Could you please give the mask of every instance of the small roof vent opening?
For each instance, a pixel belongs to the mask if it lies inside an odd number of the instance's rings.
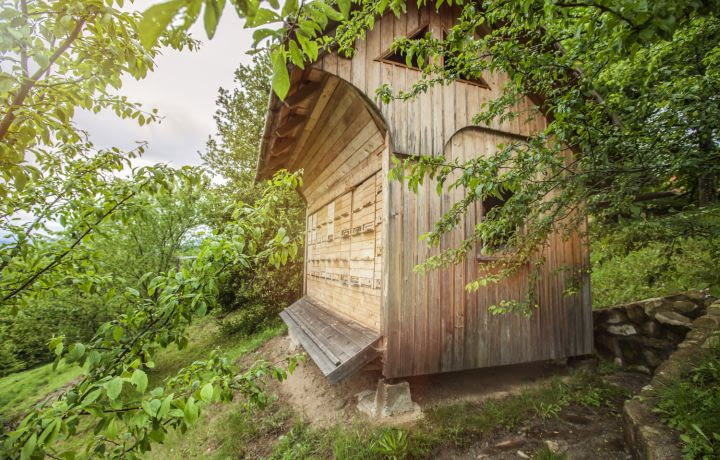
[[[406,53],[399,51],[387,50],[378,60],[383,62],[400,65],[407,67]],[[425,25],[408,35],[407,39],[414,40],[423,39],[429,30],[429,25]],[[419,69],[419,65],[416,56],[413,56],[410,64],[410,68]]]
[[[462,70],[452,68],[456,65],[453,61],[454,55],[448,51],[443,55],[443,65],[445,69],[456,75],[458,81],[459,81],[476,85],[489,89],[490,88],[486,81],[479,75],[474,75]],[[447,31],[443,31],[443,40],[447,40]]]

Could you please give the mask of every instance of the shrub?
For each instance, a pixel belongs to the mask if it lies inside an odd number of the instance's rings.
[[[655,218],[644,220],[628,220],[612,226],[594,225],[591,250],[591,282],[594,308],[601,308],[636,300],[668,294],[689,289],[720,288],[720,273],[717,269],[717,261],[720,257],[720,207],[706,210],[681,213],[671,218]]]
[[[93,336],[100,324],[108,320],[117,308],[103,304],[99,297],[74,295],[65,298],[38,302],[20,310],[14,316],[5,312],[0,319],[0,376],[39,365],[54,360],[54,355],[48,347],[48,340],[54,336],[66,336],[68,343],[85,342]]]
[[[661,390],[659,394],[660,401],[655,409],[667,424],[681,432],[681,438],[684,445],[683,452],[686,458],[720,458],[720,343],[711,348],[708,352],[692,370]]]
[[[255,304],[245,305],[243,308],[227,315],[223,317],[220,321],[221,332],[226,335],[237,335],[245,337],[260,331],[276,319],[275,314],[270,314],[264,304]]]
[[[289,263],[281,269],[273,269],[254,267],[250,268],[236,267],[228,271],[227,276],[220,282],[218,303],[221,319],[221,327],[224,333],[247,335],[255,332],[264,326],[278,318],[278,313],[301,296],[302,288],[302,259],[293,263]]]

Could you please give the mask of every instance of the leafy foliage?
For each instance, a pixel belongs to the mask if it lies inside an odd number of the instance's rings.
[[[207,168],[222,178],[224,182],[215,188],[217,209],[211,210],[209,218],[215,227],[222,228],[229,218],[223,209],[228,200],[239,199],[252,204],[261,195],[265,185],[254,181],[270,87],[270,62],[268,53],[260,53],[253,56],[252,64],[241,64],[235,73],[236,88],[231,91],[221,88],[216,103],[218,107],[215,116],[217,135],[208,141],[206,152],[201,154]],[[250,334],[277,318],[277,314],[290,303],[300,297],[302,285],[302,249],[293,255],[293,261],[283,264],[282,268],[252,265],[246,266],[235,264],[228,268],[219,281],[219,305],[225,316],[222,320],[222,329],[228,333]],[[285,194],[276,210],[277,216],[283,216],[287,236],[300,235],[304,230],[304,204],[296,192],[291,190]],[[268,240],[276,235],[269,229],[261,238]]]
[[[97,150],[71,120],[76,110],[113,110],[118,117],[135,119],[142,125],[158,117],[115,93],[124,77],[143,78],[151,69],[161,45],[193,49],[197,44],[180,30],[158,31],[148,47],[139,42],[146,33],[136,12],[123,10],[123,1],[29,1],[5,2],[0,19],[1,56],[4,63],[0,76],[0,95],[7,103],[0,116],[0,195],[2,199],[0,257],[0,306],[4,319],[32,315],[50,307],[59,317],[73,312],[56,300],[87,302],[110,319],[91,332],[93,325],[51,338],[49,349],[57,360],[84,367],[84,375],[59,395],[31,411],[10,433],[3,433],[2,456],[11,458],[58,457],[133,457],[149,449],[151,442],[162,442],[168,428],[184,429],[196,420],[202,408],[214,401],[229,400],[236,391],[250,402],[262,405],[266,399],[261,382],[267,378],[284,379],[286,371],[277,364],[260,362],[236,376],[235,367],[218,353],[189,365],[158,387],[150,388],[147,373],[158,350],[171,344],[183,347],[187,344],[187,329],[193,319],[204,316],[217,299],[217,281],[226,266],[269,263],[278,266],[294,258],[298,248],[297,240],[286,235],[282,218],[272,217],[282,195],[300,185],[299,175],[281,174],[269,181],[254,202],[227,201],[227,223],[199,245],[197,257],[190,263],[176,265],[175,256],[183,250],[189,230],[197,226],[197,198],[208,182],[199,170],[161,166],[133,168],[132,161],[144,151],[144,144],[127,153],[117,149]],[[89,424],[95,429],[80,453],[67,441]],[[17,369],[17,344],[1,349],[6,367]],[[223,3],[218,2],[205,15],[209,22],[221,12]],[[153,220],[152,228],[140,228],[147,220]],[[63,333],[62,324],[55,324],[54,333]]]
[[[720,451],[720,421],[717,416],[720,410],[720,395],[718,391],[720,384],[720,345],[715,344],[689,373],[659,391],[660,401],[657,406],[656,410],[670,426],[682,432],[681,438],[684,444],[683,452],[685,457],[689,459],[702,458],[715,458]]]
[[[55,451],[54,444],[60,438],[75,435],[81,418],[93,416],[96,436],[86,445],[86,454],[117,457],[148,450],[151,442],[161,442],[168,428],[185,428],[196,420],[202,407],[216,400],[230,400],[236,390],[251,402],[261,405],[267,400],[259,381],[266,377],[285,378],[285,370],[261,361],[236,378],[234,369],[225,358],[215,355],[206,360],[193,363],[168,380],[165,386],[148,391],[145,369],[154,367],[153,358],[157,349],[176,343],[181,349],[187,342],[186,329],[194,318],[203,317],[217,296],[217,276],[231,263],[248,264],[252,261],[266,260],[297,247],[297,242],[284,236],[259,244],[255,239],[265,227],[279,228],[279,223],[271,214],[279,199],[274,190],[285,187],[293,189],[301,183],[296,175],[279,174],[269,182],[267,191],[254,207],[239,206],[234,213],[235,222],[226,226],[223,232],[203,241],[196,259],[191,263],[163,273],[147,273],[145,292],[129,288],[123,293],[124,311],[114,320],[103,324],[88,343],[65,343],[63,336],[50,340],[50,347],[59,359],[86,367],[86,375],[55,401],[29,414],[4,443],[7,451],[27,458],[35,452],[48,452],[55,456],[72,454]]]
[[[644,219],[624,219],[618,224],[595,226],[591,250],[593,298],[594,308],[601,308],[644,298],[659,296],[690,289],[717,288],[720,284],[720,278],[714,264],[720,254],[720,242],[717,237],[720,225],[717,206],[709,206],[698,210],[688,210],[663,216],[649,216]]]

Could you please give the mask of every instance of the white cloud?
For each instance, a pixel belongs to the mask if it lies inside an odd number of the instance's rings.
[[[103,148],[114,146],[128,150],[135,147],[137,141],[147,141],[150,145],[143,158],[148,163],[165,162],[175,166],[200,164],[198,151],[203,149],[208,136],[215,131],[213,116],[218,87],[232,87],[233,72],[240,62],[250,62],[250,58],[246,53],[252,44],[251,31],[246,30],[232,7],[228,6],[225,10],[215,37],[211,40],[207,40],[201,20],[190,29],[193,36],[204,41],[199,50],[195,52],[166,49],[156,60],[156,70],[143,80],[125,79],[121,93],[133,101],[142,103],[146,111],[156,107],[163,118],[162,123],[139,126],[135,120],[121,120],[109,111],[96,114],[85,111],[78,113],[75,118],[80,128],[87,130],[96,146]],[[135,8],[143,9],[157,0],[137,2]]]

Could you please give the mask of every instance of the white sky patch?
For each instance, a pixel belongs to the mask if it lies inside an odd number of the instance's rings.
[[[167,48],[156,60],[156,70],[140,81],[125,77],[119,94],[126,95],[130,101],[140,102],[147,112],[156,107],[163,118],[161,123],[139,126],[136,120],[122,120],[108,110],[97,114],[86,111],[78,112],[75,118],[79,128],[88,131],[97,148],[117,147],[127,151],[136,148],[136,141],[148,141],[148,148],[138,165],[166,163],[176,166],[201,164],[198,152],[204,149],[208,136],[216,132],[213,118],[218,87],[232,88],[233,73],[239,64],[250,62],[251,58],[246,53],[252,45],[252,31],[243,29],[243,24],[231,6],[226,6],[215,36],[212,40],[207,40],[201,18],[191,29],[191,34],[203,42],[198,51],[192,52],[187,50],[180,52]],[[135,8],[142,11],[159,0],[144,0],[135,3]]]

